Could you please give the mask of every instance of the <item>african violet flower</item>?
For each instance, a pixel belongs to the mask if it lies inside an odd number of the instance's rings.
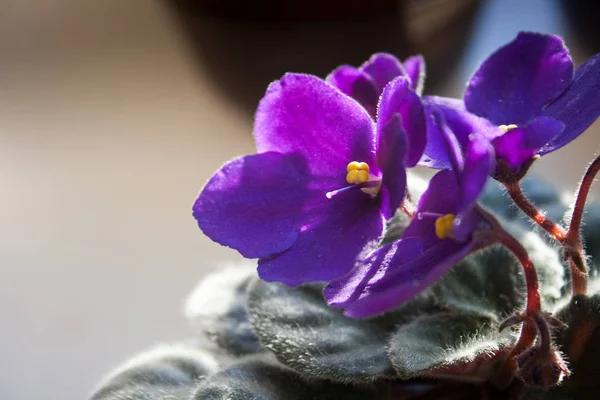
[[[494,133],[489,130],[489,125],[483,122],[477,131],[487,131],[496,152],[496,157],[507,165],[511,173],[517,173],[533,158],[556,150],[578,137],[600,114],[600,54],[591,58],[573,72],[573,63],[562,40],[558,36],[523,32],[517,38],[488,57],[475,73],[468,84],[464,97],[464,109],[460,102],[454,104],[454,113],[467,111],[484,118],[500,128]],[[430,149],[435,146],[433,139],[425,153],[436,158]],[[466,142],[466,135],[459,136],[459,141]]]
[[[234,248],[247,258],[259,258],[258,271],[262,279],[296,285],[304,282],[330,280],[348,272],[365,243],[379,238],[383,232],[385,220],[391,217],[404,200],[406,182],[405,162],[420,159],[423,146],[414,146],[419,140],[410,140],[424,124],[422,111],[418,97],[408,97],[409,81],[401,76],[389,84],[381,97],[377,122],[354,100],[319,78],[298,74],[287,74],[282,79],[271,84],[257,110],[254,131],[258,154],[237,158],[227,163],[211,177],[195,202],[193,212],[202,231],[216,242]],[[406,117],[405,109],[420,110],[421,120]]]
[[[422,94],[425,76],[425,64],[422,56],[414,56],[407,59],[402,64],[394,55],[383,53],[376,53],[358,68],[347,65],[340,66],[325,79],[346,94],[355,99],[368,110],[373,117],[376,115],[378,100],[386,85],[398,76],[404,76],[409,80],[411,89],[418,95]]]
[[[382,313],[410,299],[436,281],[465,256],[476,249],[479,244],[473,237],[474,231],[488,228],[475,206],[477,199],[482,192],[488,177],[494,167],[493,150],[488,140],[478,135],[472,136],[464,151],[439,114],[434,111],[434,116],[441,129],[446,140],[446,147],[453,169],[438,172],[431,180],[427,189],[420,199],[414,218],[404,232],[400,240],[375,250],[356,264],[355,268],[344,277],[331,281],[324,291],[325,297],[330,305],[345,309],[345,315],[360,318]]]

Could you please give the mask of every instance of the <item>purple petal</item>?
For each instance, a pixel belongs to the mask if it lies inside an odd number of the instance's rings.
[[[422,241],[424,249],[427,249],[438,244],[442,240],[437,237],[435,233],[435,222],[436,218],[425,215],[420,217],[419,213],[431,213],[444,215],[449,213],[453,214],[457,213],[459,194],[459,188],[454,173],[449,170],[444,170],[439,172],[430,180],[428,188],[421,197],[418,204],[416,216],[411,222],[404,232],[402,238],[416,237]]]
[[[397,58],[390,54],[384,53],[376,53],[366,62],[360,67],[360,70],[369,75],[375,84],[378,94],[381,94],[388,83],[398,76],[406,76],[406,73],[401,63]]]
[[[246,258],[266,257],[286,250],[294,244],[298,237],[298,229],[306,218],[301,211],[306,203],[319,193],[309,192],[308,185],[311,177],[306,170],[306,166],[301,158],[272,152],[238,158],[227,163],[211,177],[201,192],[193,207],[193,214],[203,232],[214,241],[237,250]]]
[[[314,175],[333,177],[345,176],[348,163],[352,161],[365,162],[375,169],[375,142],[374,123],[366,111],[354,100],[320,79],[313,76],[297,74],[286,74],[282,79],[271,84],[259,105],[255,120],[254,131],[258,153],[274,151],[282,153],[298,153],[306,158],[308,171]]]
[[[464,169],[459,175],[460,197],[457,214],[465,212],[474,204],[481,194],[491,173],[492,173],[495,167],[495,161],[493,148],[488,140],[477,136],[474,136],[465,151],[465,156]]]
[[[408,141],[408,147],[404,162],[405,167],[411,167],[415,166],[421,157],[426,143],[426,128],[423,107],[420,98],[410,88],[410,83],[406,77],[398,77],[388,84],[385,88],[380,99],[378,109],[377,122],[378,130],[381,131],[382,127],[389,122],[392,117],[396,114],[401,115],[402,125],[407,135]]]
[[[547,117],[539,117],[526,124],[510,130],[503,135],[497,138],[492,142],[496,153],[496,157],[505,161],[511,169],[517,169],[528,161],[537,154],[540,149],[558,135],[564,129],[564,125],[559,121],[555,119]]]
[[[460,143],[457,138],[448,126],[442,113],[436,111],[432,113],[435,123],[441,134],[442,138],[451,167],[456,176],[464,169],[464,158],[461,144]]]
[[[345,315],[356,318],[363,318],[376,315],[392,309],[411,299],[416,295],[428,287],[449,271],[453,266],[467,255],[473,247],[473,242],[461,243],[450,240],[441,242],[415,259],[404,259],[404,253],[398,250],[385,265],[374,265],[370,268],[381,268],[382,272],[369,282],[357,299],[348,306]]]
[[[570,83],[573,75],[573,63],[562,40],[556,36],[525,32],[521,32],[515,40],[493,53],[479,68],[470,80],[464,97],[467,109],[471,112],[488,119],[497,125],[522,124],[539,114],[543,108],[562,93]]]
[[[307,223],[301,226],[298,238],[292,247],[285,251],[272,257],[259,260],[258,269],[259,276],[266,281],[279,281],[293,286],[307,282],[327,281],[344,275],[353,268],[356,259],[363,248],[369,241],[378,241],[383,231],[384,221],[379,210],[379,202],[357,188],[335,196],[322,207],[309,210]]]
[[[427,122],[427,143],[424,152],[426,156],[418,164],[440,169],[450,167],[446,144],[439,125],[435,120],[434,115],[436,112],[441,113],[448,127],[452,132],[462,147],[465,147],[469,142],[469,138],[475,133],[490,140],[504,133],[497,126],[492,124],[486,120],[466,111],[462,100],[432,96],[426,96],[422,98],[424,106]]]
[[[377,273],[385,270],[391,259],[395,254],[400,253],[398,257],[401,257],[406,263],[422,254],[422,245],[418,239],[410,238],[404,240],[395,242],[377,250],[364,259],[359,259],[356,263],[355,267],[346,275],[340,278],[332,280],[324,289],[324,296],[329,305],[340,308],[344,308],[358,297],[368,283]]]
[[[597,119],[600,114],[600,54],[597,54],[576,69],[573,81],[570,87],[555,101],[545,110],[545,114],[549,116],[557,119],[564,123],[565,127],[563,132],[542,149],[540,155],[549,153],[563,146],[576,138],[583,132]]]
[[[376,109],[380,93],[377,88],[372,78],[365,73],[356,68],[349,66],[340,66],[329,75],[326,79],[328,83],[336,87],[345,94],[355,99],[374,117],[376,113]]]
[[[381,198],[381,211],[386,219],[391,218],[402,203],[406,192],[406,172],[403,161],[405,157],[406,149],[406,135],[402,125],[400,116],[396,113],[382,129],[379,135],[379,140],[377,153],[378,163],[383,172],[382,184],[379,194]]]
[[[419,55],[418,56],[414,56],[407,59],[403,62],[404,69],[411,82],[411,88],[419,95],[421,95],[424,87],[424,83],[426,74],[425,63],[423,56]]]

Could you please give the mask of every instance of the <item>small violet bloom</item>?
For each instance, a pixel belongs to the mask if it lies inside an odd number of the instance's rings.
[[[486,123],[479,121],[479,129],[473,118],[469,117],[472,124],[471,132],[479,132],[491,139],[499,164],[507,165],[509,174],[516,174],[535,157],[544,155],[560,148],[576,138],[600,115],[600,54],[594,56],[573,72],[573,64],[567,48],[559,36],[522,32],[510,43],[499,49],[484,61],[469,82],[464,97],[464,106],[456,102],[454,109],[446,112],[463,115],[465,110],[489,121],[499,129],[494,133]],[[432,139],[425,153],[433,158],[438,156],[431,148],[437,146]],[[466,142],[469,132],[457,135],[461,143]],[[461,121],[463,125],[469,121]],[[452,129],[456,130],[449,121]]]
[[[357,262],[355,268],[343,277],[331,281],[324,291],[325,298],[330,305],[344,309],[347,316],[358,318],[368,317],[385,312],[412,298],[436,281],[458,262],[481,245],[472,235],[476,231],[490,228],[476,209],[476,201],[483,190],[488,177],[495,167],[493,149],[486,139],[478,135],[472,138],[463,153],[462,147],[437,113],[433,113],[447,142],[446,146],[453,169],[440,171],[432,178],[427,189],[420,199],[415,215],[399,241],[387,245],[372,252]]]
[[[375,53],[371,58],[358,68],[346,65],[341,66],[334,70],[326,79],[330,83],[349,96],[355,99],[368,110],[371,116],[375,117],[377,109],[378,100],[386,85],[396,77],[402,76],[408,79],[411,88],[417,95],[421,95],[423,89],[425,76],[425,64],[422,56],[414,56],[409,58],[402,63],[393,55],[384,53]]]
[[[356,257],[367,242],[378,240],[383,233],[385,221],[393,215],[404,199],[406,187],[406,160],[419,160],[423,149],[407,139],[422,133],[424,118],[420,99],[404,95],[410,90],[408,78],[398,77],[386,87],[381,97],[377,122],[353,99],[319,78],[300,74],[287,74],[282,79],[271,84],[259,105],[255,118],[254,133],[258,154],[237,158],[225,164],[209,179],[193,206],[193,213],[202,231],[214,241],[237,250],[246,258],[258,258],[258,273],[265,281],[278,281],[293,285],[314,281],[327,281],[345,274],[353,267]],[[407,110],[420,110],[421,121],[404,116]]]

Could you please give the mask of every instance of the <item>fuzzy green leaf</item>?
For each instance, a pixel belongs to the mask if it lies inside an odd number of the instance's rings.
[[[513,255],[504,247],[497,246],[478,252],[470,256],[457,266],[431,289],[438,301],[461,313],[472,314],[487,318],[489,322],[499,322],[522,307],[524,299],[525,289],[522,267]],[[540,290],[544,305],[552,304],[560,298],[561,289],[564,285],[564,268],[560,260],[558,252],[533,232],[527,231],[519,225],[512,222],[504,222],[504,227],[519,240],[527,250],[536,268],[541,285]]]
[[[340,399],[357,400],[383,398],[382,390],[375,385],[347,385],[325,381],[308,380],[301,376],[298,372],[283,366],[265,355],[259,355],[240,359],[237,363],[222,371],[203,380],[192,397],[192,400],[312,400],[316,399],[325,400],[336,400]]]
[[[220,269],[201,280],[189,297],[186,306],[186,315],[196,329],[222,349],[232,355],[237,356],[256,353],[261,350],[260,345],[249,321],[246,305],[248,284],[256,275],[255,264],[241,263]]]
[[[600,357],[600,293],[589,297],[580,295],[573,297],[568,305],[557,313],[556,317],[565,323],[568,328],[559,330],[555,334],[555,339],[561,350],[566,355],[573,373],[564,384],[569,387],[594,387],[600,391],[600,365],[598,361]]]
[[[482,355],[492,354],[513,341],[514,337],[511,332],[499,333],[495,327],[490,327],[486,318],[469,315],[450,313],[439,313],[439,314],[420,317],[407,324],[400,326],[390,340],[389,351],[392,362],[399,376],[403,379],[408,379],[420,376],[425,376],[433,370],[454,364],[471,361]]]
[[[359,320],[346,317],[340,311],[327,305],[322,297],[322,286],[314,285],[292,288],[281,284],[261,282],[257,280],[250,289],[248,306],[253,326],[263,346],[273,352],[282,363],[308,376],[315,378],[324,378],[340,382],[364,382],[376,379],[395,377],[394,371],[386,351],[387,338],[396,325],[404,323],[419,314],[430,312],[432,307],[430,299],[418,299],[395,311],[370,320]]]
[[[186,345],[179,345],[175,346],[162,346],[142,354],[138,356],[121,366],[102,382],[91,398],[92,400],[187,400],[191,392],[199,380],[219,370],[220,366],[220,360],[213,352]]]

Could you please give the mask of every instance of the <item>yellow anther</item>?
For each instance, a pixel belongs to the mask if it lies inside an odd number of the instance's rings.
[[[452,236],[452,227],[454,220],[455,216],[452,214],[447,214],[437,218],[435,222],[435,232],[438,238],[443,239],[448,238],[446,237]]]
[[[347,172],[349,172],[353,170],[364,170],[368,173],[370,170],[368,163],[362,162],[353,161],[348,164],[347,168]]]
[[[499,128],[500,129],[504,131],[505,133],[509,131],[510,130],[517,128],[517,125],[513,124],[508,124],[510,125],[500,125]]]
[[[361,162],[353,161],[348,164],[347,169],[347,174],[346,179],[349,184],[359,184],[367,182],[369,178],[369,171],[370,169],[367,163]]]

